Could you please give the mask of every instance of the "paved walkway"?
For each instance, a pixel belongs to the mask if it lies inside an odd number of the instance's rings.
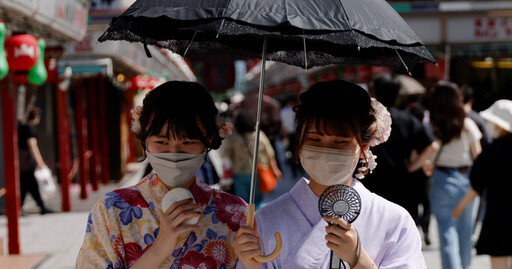
[[[15,256],[0,256],[0,269],[27,268],[50,269],[63,269],[74,268],[75,260],[83,240],[88,213],[97,200],[110,190],[135,184],[141,177],[137,172],[128,173],[118,184],[102,185],[99,191],[90,193],[89,199],[80,201],[77,187],[72,192],[72,207],[74,212],[68,213],[58,213],[43,215],[37,214],[38,210],[34,203],[27,202],[24,208],[29,212],[35,212],[21,218],[20,223],[20,238],[23,257]],[[431,226],[431,245],[422,249],[428,268],[435,269],[441,269],[436,223],[434,217]],[[287,191],[295,184],[295,180],[286,175],[288,171],[284,171],[285,177],[279,182],[276,191],[264,199],[268,201]],[[489,256],[474,256],[472,262],[471,269],[485,269],[490,268]],[[7,232],[5,216],[0,216],[0,236],[4,237],[4,249],[7,250]],[[60,197],[56,195],[51,198],[47,197],[48,205],[54,209],[60,208]],[[131,163],[129,169],[136,171],[139,166]]]
[[[101,186],[98,191],[94,192],[90,189],[88,199],[82,201],[79,197],[79,186],[75,185],[71,187],[72,207],[73,212],[67,213],[57,213],[42,215],[38,214],[39,210],[34,201],[27,198],[23,211],[29,214],[20,218],[20,232],[21,256],[0,256],[0,269],[28,268],[49,269],[54,269],[75,268],[75,264],[76,258],[84,237],[88,213],[99,198],[109,191],[120,188],[136,184],[141,177],[141,170],[139,164],[133,163],[128,165],[127,170],[132,172],[126,174],[120,182]],[[44,197],[45,202],[48,207],[57,211],[61,206],[60,192],[58,192],[48,197]],[[0,234],[4,239],[4,249],[7,253],[7,221],[6,216],[0,216]]]

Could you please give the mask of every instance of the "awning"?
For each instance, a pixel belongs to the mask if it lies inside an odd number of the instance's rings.
[[[115,72],[124,74],[129,77],[141,74],[156,74],[167,77],[170,80],[180,80],[195,81],[196,78],[191,69],[181,56],[151,46],[148,47],[152,55],[152,59],[147,57],[142,45],[126,42],[110,42],[98,43],[97,39],[104,31],[96,31],[92,30],[87,33],[82,41],[66,43],[64,46],[65,49],[62,61],[78,60],[83,59],[96,59],[111,58],[113,61],[113,67]]]
[[[38,33],[46,37],[62,41],[76,40],[80,40],[85,36],[87,29],[88,5],[91,0],[0,0],[0,12],[2,19],[6,22],[8,29],[15,31],[21,31],[20,30],[33,32],[32,34]]]

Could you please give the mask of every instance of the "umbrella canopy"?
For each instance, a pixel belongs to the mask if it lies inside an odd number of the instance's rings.
[[[114,40],[124,40],[158,46],[186,56],[214,55],[224,55],[244,57],[261,57],[262,35],[268,39],[266,60],[278,61],[305,68],[333,64],[364,64],[388,66],[396,70],[403,70],[425,61],[436,62],[417,36],[395,10],[385,0],[340,0],[336,1],[328,0],[305,1],[301,0],[211,0],[207,1],[159,0],[138,0],[121,15],[113,19],[107,31],[100,37],[99,41]]]
[[[398,74],[396,77],[400,83],[400,86],[399,95],[414,95],[423,94],[427,93],[425,88],[422,84],[412,77],[408,76],[409,75]]]

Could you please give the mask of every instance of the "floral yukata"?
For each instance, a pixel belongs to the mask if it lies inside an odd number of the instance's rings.
[[[151,173],[135,186],[116,190],[108,193],[100,200],[96,204],[89,215],[86,230],[85,238],[77,259],[76,268],[130,268],[154,242],[159,232],[160,217],[163,213],[161,206],[161,201],[168,190],[155,173]],[[246,223],[247,204],[240,198],[224,192],[210,188],[201,179],[197,178],[189,189],[192,193],[196,202],[200,204],[202,212],[198,224],[202,227],[194,231],[185,233],[178,238],[177,246],[173,253],[163,263],[160,268],[185,268],[189,269],[198,268],[206,269],[213,268],[234,268],[237,260],[231,245],[240,226]]]
[[[266,255],[275,249],[276,244],[273,233],[280,232],[283,243],[282,250],[278,258],[270,262],[262,264],[262,268],[329,268],[330,250],[326,245],[326,234],[325,227],[328,223],[323,220],[318,210],[318,198],[309,187],[307,179],[301,178],[289,193],[285,194],[259,210],[255,217],[264,252]],[[354,180],[352,187],[358,192],[361,198],[361,211],[359,217],[351,224],[357,229],[363,246],[378,268],[395,269],[425,269],[426,265],[421,250],[422,245],[420,235],[412,218],[405,209],[370,192],[358,180]],[[242,263],[238,262],[237,268],[243,268]]]

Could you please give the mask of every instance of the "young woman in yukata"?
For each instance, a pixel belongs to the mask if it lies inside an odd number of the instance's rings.
[[[142,143],[149,162],[154,170],[135,186],[112,191],[99,200],[90,213],[84,241],[77,260],[76,268],[235,268],[237,257],[230,246],[240,225],[245,223],[247,205],[241,198],[210,188],[200,179],[195,176],[210,149],[217,149],[221,145],[222,137],[230,133],[229,125],[218,120],[218,111],[209,93],[199,84],[191,82],[170,81],[163,84],[153,90],[145,97],[142,108],[134,112],[133,129]],[[162,200],[167,191],[177,187],[186,188],[192,193],[195,203],[190,199],[180,201],[175,203],[166,210],[162,208]],[[197,224],[185,224],[186,220],[199,217]]]
[[[248,227],[241,227],[232,246],[239,259],[237,268],[329,268],[330,252],[334,251],[350,268],[407,268],[416,269],[427,268],[421,251],[422,244],[418,230],[413,220],[405,209],[368,191],[361,182],[353,177],[361,178],[365,169],[375,169],[375,157],[370,153],[369,148],[385,141],[389,137],[391,120],[387,110],[379,103],[371,98],[364,89],[352,83],[338,80],[318,83],[300,95],[300,103],[295,109],[299,145],[297,154],[304,169],[310,175],[310,179],[302,178],[289,192],[257,211],[254,230]],[[348,184],[357,191],[361,198],[361,211],[357,219],[351,224],[340,218],[322,217],[318,209],[319,197],[325,189],[334,184]],[[276,245],[274,238],[275,231],[282,235],[282,250],[277,259],[267,263],[258,263],[253,257],[273,251]],[[357,168],[361,160],[367,167]],[[329,226],[327,221],[338,224]],[[394,184],[391,177],[388,184]]]

